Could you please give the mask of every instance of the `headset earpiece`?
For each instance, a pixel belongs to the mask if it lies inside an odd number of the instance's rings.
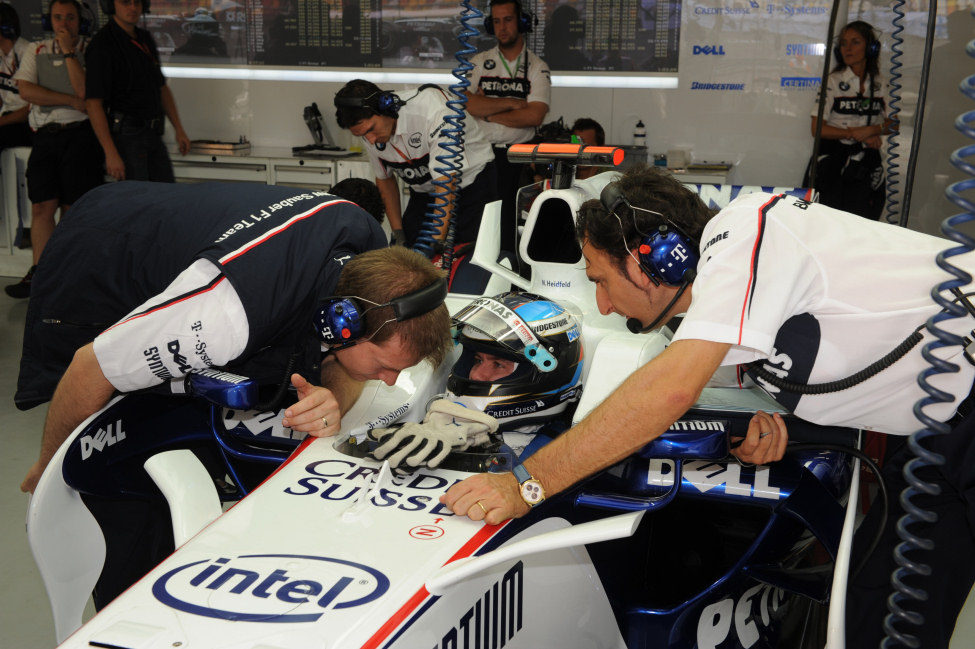
[[[390,91],[381,91],[365,97],[334,97],[333,103],[336,108],[367,108],[381,115],[394,118],[398,116],[399,109],[405,103],[394,93]]]
[[[534,28],[538,24],[538,20],[534,13],[524,11],[520,0],[514,0],[516,17],[518,34],[531,33]],[[495,35],[492,16],[490,15],[490,8],[484,20],[484,30],[487,35],[493,36]],[[507,4],[507,2],[491,2],[490,5],[499,4]]]
[[[700,258],[695,241],[683,232],[678,226],[661,214],[659,216],[668,222],[660,224],[654,232],[643,236],[636,250],[636,257],[641,269],[654,283],[661,282],[668,285],[677,285],[693,281],[696,276],[696,268]],[[635,212],[643,209],[633,207],[625,196],[618,182],[611,182],[604,187],[600,196],[600,201],[606,210],[620,219],[621,230],[623,220],[618,211],[621,206],[628,207],[636,229]],[[643,210],[656,213],[651,210]]]
[[[323,301],[314,319],[314,325],[322,342],[330,347],[345,347],[360,342],[364,333],[364,319],[367,312],[372,309],[388,307],[392,309],[393,321],[403,321],[428,313],[443,304],[447,291],[447,278],[441,277],[423,288],[393,299],[384,304],[374,304],[362,299],[351,296],[340,296],[328,298]]]

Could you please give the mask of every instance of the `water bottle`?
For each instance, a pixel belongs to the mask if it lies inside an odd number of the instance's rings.
[[[640,119],[636,125],[633,135],[633,145],[646,147],[646,132],[644,124]]]

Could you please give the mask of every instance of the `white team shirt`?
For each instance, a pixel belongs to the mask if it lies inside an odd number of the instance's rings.
[[[363,138],[363,146],[372,164],[376,178],[383,179],[397,176],[412,189],[419,192],[430,192],[435,189],[432,180],[445,175],[435,170],[441,164],[434,158],[446,152],[438,145],[453,143],[443,132],[451,127],[444,119],[445,115],[453,112],[447,107],[445,94],[437,88],[430,88],[420,91],[412,90],[394,93],[407,103],[399,110],[394,134],[386,144],[371,145]],[[475,120],[468,118],[465,123],[464,150],[462,158],[462,176],[460,188],[468,187],[488,163],[494,160],[492,150]]]
[[[246,349],[249,333],[247,316],[236,292],[225,277],[213,286],[209,286],[221,273],[218,267],[208,260],[200,258],[182,272],[165,290],[134,309],[117,323],[95,338],[93,349],[101,369],[111,384],[122,393],[150,387],[171,378],[184,376],[189,370],[223,366],[238,357]]]
[[[24,38],[18,38],[15,42],[9,53],[5,54],[0,53],[0,112],[7,113],[19,110],[28,104],[20,95],[14,76],[25,57],[30,45]]]
[[[498,47],[477,54],[470,60],[474,67],[470,73],[471,93],[479,92],[489,97],[513,97],[524,99],[528,102],[540,102],[551,106],[551,74],[548,65],[524,45],[522,54],[514,60],[510,61],[503,56]],[[535,127],[514,128],[478,119],[478,123],[488,139],[493,144],[512,144],[526,142],[535,135]]]
[[[32,129],[36,130],[48,124],[67,124],[87,120],[88,115],[69,106],[48,106],[32,105],[29,116],[29,124]],[[36,59],[39,54],[62,54],[60,46],[55,39],[51,38],[33,43],[28,47],[17,71],[13,78],[41,85],[38,80]],[[77,51],[81,56],[86,49],[89,41],[88,37],[81,36]],[[55,61],[55,65],[65,65],[64,60]]]
[[[848,377],[884,357],[939,309],[929,297],[933,285],[950,277],[933,263],[937,254],[955,244],[948,241],[884,223],[879,223],[788,196],[777,199],[769,194],[754,193],[739,197],[707,224],[701,240],[701,259],[692,289],[692,304],[673,338],[705,340],[732,344],[722,366],[769,358],[765,368],[794,382],[817,384]],[[928,366],[920,351],[932,337],[925,332],[925,338],[900,360],[855,387],[829,394],[794,396],[757,381],[797,416],[815,423],[867,429],[908,435],[921,427],[911,412],[914,404],[924,393],[916,383],[917,374]],[[959,365],[960,373],[935,377],[931,383],[954,394],[957,401],[924,410],[943,421],[954,413],[958,401],[969,395],[975,371],[957,346],[937,353]],[[968,335],[975,325],[971,316],[948,321],[942,326],[959,335]],[[951,262],[975,273],[973,254],[952,257]]]
[[[838,128],[854,128],[871,124],[883,126],[887,113],[887,98],[889,94],[889,86],[883,75],[877,75],[873,81],[873,102],[871,107],[870,98],[869,75],[864,84],[864,92],[860,95],[860,79],[850,68],[846,67],[829,75],[826,88],[826,101],[824,111],[825,123]],[[818,116],[818,95],[811,112],[812,117]],[[845,144],[854,144],[856,140],[847,138],[839,141]]]

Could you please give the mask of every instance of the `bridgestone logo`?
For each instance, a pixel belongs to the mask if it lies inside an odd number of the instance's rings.
[[[531,327],[535,332],[542,332],[567,326],[568,322],[567,318],[562,318],[560,320]]]
[[[673,431],[725,431],[725,427],[723,422],[719,421],[691,420],[685,421],[682,420],[674,422],[668,430]]]

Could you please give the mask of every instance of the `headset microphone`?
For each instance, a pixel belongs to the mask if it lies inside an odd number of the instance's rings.
[[[644,327],[639,319],[635,318],[628,318],[626,321],[626,327],[631,333],[638,334],[646,333],[656,328],[667,315],[688,287],[694,280],[696,276],[696,269],[688,269],[684,275],[684,279],[677,292],[671,300],[661,312],[656,319],[651,322],[648,326]]]

